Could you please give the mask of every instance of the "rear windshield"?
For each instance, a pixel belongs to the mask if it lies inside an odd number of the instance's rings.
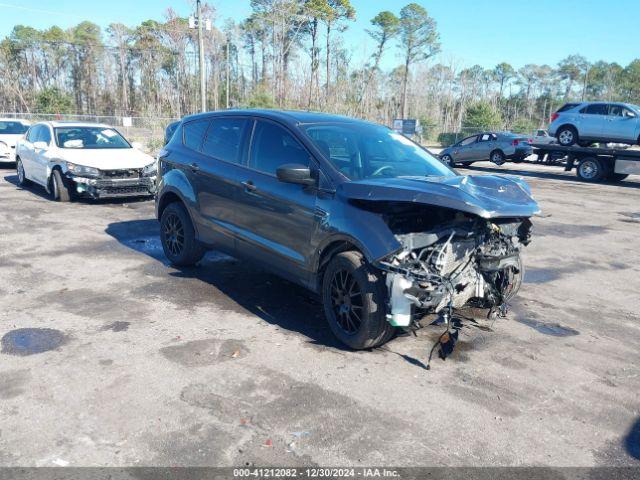
[[[581,105],[578,103],[567,103],[561,107],[557,112],[558,113],[566,111],[574,108],[579,105]]]
[[[24,134],[28,130],[29,126],[16,121],[0,121],[0,135],[14,135],[19,134],[17,135]]]

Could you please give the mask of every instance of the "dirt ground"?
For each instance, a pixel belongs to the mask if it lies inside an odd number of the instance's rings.
[[[374,351],[348,352],[334,341],[313,295],[254,267],[212,251],[198,268],[177,270],[164,261],[151,200],[54,203],[39,188],[20,189],[10,165],[0,171],[0,466],[285,465],[503,466],[536,465],[555,466],[640,465],[640,177],[620,184],[587,185],[559,169],[527,164],[494,167],[484,162],[464,173],[516,173],[528,179],[544,212],[535,222],[534,240],[524,253],[527,270],[525,283],[507,319],[470,321],[452,358],[434,361],[430,372],[424,369],[428,351],[443,327],[425,327],[414,336],[402,336]]]

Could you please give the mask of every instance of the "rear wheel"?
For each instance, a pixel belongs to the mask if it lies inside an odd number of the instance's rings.
[[[564,126],[559,129],[556,134],[557,139],[559,144],[563,146],[572,146],[578,142],[578,134],[575,128],[570,126]]]
[[[22,161],[18,158],[16,160],[16,170],[18,178],[18,185],[22,187],[30,186],[31,182],[31,181],[26,178],[26,175]]]
[[[494,150],[490,155],[490,159],[493,163],[497,165],[501,165],[505,163],[505,157],[504,153],[500,150]]]
[[[161,218],[161,241],[165,255],[173,265],[180,266],[191,266],[196,264],[203,257],[206,252],[204,248],[197,240],[195,236],[195,230],[185,207],[180,202],[174,202],[167,206],[163,212]]]
[[[51,195],[53,200],[63,202],[67,202],[71,201],[71,195],[70,191],[62,177],[60,170],[56,169],[52,173],[50,180],[50,189]]]
[[[322,284],[322,296],[325,315],[333,333],[344,344],[355,349],[363,349],[375,347],[388,341],[395,332],[395,328],[386,320],[386,304],[387,290],[381,275],[369,266],[361,254],[355,251],[338,253],[329,263],[324,274]]]
[[[595,182],[602,180],[605,176],[605,167],[599,159],[595,157],[586,157],[581,159],[577,167],[577,174],[579,178],[586,181]]]

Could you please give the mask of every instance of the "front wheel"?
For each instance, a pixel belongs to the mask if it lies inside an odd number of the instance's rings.
[[[201,244],[196,240],[194,228],[186,208],[180,202],[174,202],[167,206],[163,212],[160,220],[161,228],[161,241],[165,255],[173,265],[180,266],[193,266],[203,257],[206,251]]]
[[[447,154],[445,154],[442,158],[441,160],[447,165],[453,168],[454,166],[455,168],[455,164],[451,156]]]
[[[386,307],[387,289],[380,273],[376,271],[368,264],[360,253],[355,251],[338,253],[329,263],[324,274],[322,284],[322,299],[326,318],[333,333],[344,344],[354,349],[362,349],[371,348],[385,343],[393,336],[395,329],[386,319]]]
[[[30,185],[31,181],[26,178],[26,175],[22,161],[18,158],[16,160],[16,169],[18,180],[18,185],[21,187],[26,187]]]
[[[52,173],[50,181],[50,189],[51,195],[53,200],[61,202],[70,202],[72,197],[71,198],[71,193],[66,183],[63,179],[60,170],[55,169]]]

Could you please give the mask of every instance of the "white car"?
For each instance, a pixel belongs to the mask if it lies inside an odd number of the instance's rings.
[[[548,134],[547,130],[539,129],[534,132],[533,139],[533,144],[552,144],[556,143],[556,138]]]
[[[0,118],[0,162],[9,162],[13,163],[15,160],[15,154],[16,142],[21,138],[22,138],[29,128],[30,122],[23,120],[16,119]]]
[[[18,141],[16,149],[16,166],[19,184],[24,186],[32,182],[43,186],[55,200],[69,201],[75,197],[84,197],[97,198],[154,195],[156,187],[157,166],[154,158],[133,147],[116,129],[107,125],[87,123],[53,122],[41,122],[31,126],[24,138]]]

